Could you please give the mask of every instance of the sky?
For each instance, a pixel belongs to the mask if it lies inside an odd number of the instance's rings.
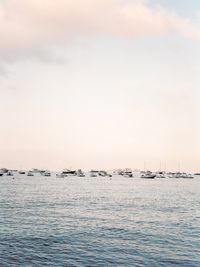
[[[200,95],[200,1],[194,0],[82,0],[0,0],[0,116],[1,120],[0,143],[0,166],[19,169],[40,168],[58,170],[65,168],[99,169],[132,168],[144,168],[144,162],[147,169],[158,170],[160,166],[168,171],[181,171],[195,172],[200,170],[200,126],[199,121],[200,107],[199,103]]]

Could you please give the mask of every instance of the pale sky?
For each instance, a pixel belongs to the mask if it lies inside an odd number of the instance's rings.
[[[65,168],[102,169],[124,168],[126,167],[143,169],[145,161],[147,169],[158,170],[160,163],[169,170],[178,170],[179,162],[183,171],[200,171],[200,125],[199,121],[200,103],[200,0],[194,0],[85,0],[0,0],[0,112],[1,120],[0,143],[0,166],[28,169],[34,167],[58,170]]]

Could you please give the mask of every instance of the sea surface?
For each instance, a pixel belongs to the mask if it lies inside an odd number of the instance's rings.
[[[125,178],[116,176],[112,178],[79,178],[33,177],[27,177],[22,175],[15,178],[9,177],[0,177],[0,266],[78,266],[89,266],[93,267],[100,266],[145,266],[152,267],[161,266],[200,267],[200,176],[192,180],[182,179],[160,179],[150,180],[135,178]]]

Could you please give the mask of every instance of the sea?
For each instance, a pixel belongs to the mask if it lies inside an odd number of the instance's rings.
[[[200,267],[200,176],[193,179],[155,179],[127,178],[118,176],[108,177],[70,177],[62,178],[37,176],[31,177],[24,175],[19,175],[14,179],[10,177],[0,177],[0,266],[28,266],[49,267],[53,266],[80,267],[84,266],[93,267],[121,266],[140,267],[144,266],[153,267],[166,267],[170,266],[191,267]]]

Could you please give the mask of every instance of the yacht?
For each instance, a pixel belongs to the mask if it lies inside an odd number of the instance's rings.
[[[103,171],[99,171],[98,174],[99,176],[106,177],[111,177],[113,176],[106,171],[102,170]]]
[[[97,177],[99,173],[99,171],[93,170],[91,170],[90,173],[90,177]]]
[[[113,175],[122,175],[122,170],[120,169],[116,169],[112,171]]]
[[[76,176],[76,171],[74,170],[64,169],[61,174],[62,175],[65,177],[70,176]]]
[[[161,171],[160,171],[156,173],[156,178],[166,178],[165,175],[165,173]]]
[[[98,172],[98,175],[104,177],[111,177],[113,176],[106,171],[102,170]]]
[[[42,174],[46,177],[50,177],[51,176],[51,172],[47,170]]]
[[[24,171],[19,171],[18,173],[23,175],[27,172]]]
[[[105,171],[99,171],[98,174],[99,176],[106,177],[107,176]]]
[[[27,176],[34,176],[34,175],[33,171],[28,171]]]
[[[125,177],[132,178],[133,177],[132,170],[127,168],[128,169],[123,170],[121,173],[122,176]]]
[[[31,170],[29,171],[32,172],[32,173],[37,175],[40,174],[44,173],[45,171],[35,168],[34,168]]]
[[[10,170],[9,170],[6,175],[9,176],[14,176],[14,173]]]
[[[175,178],[176,174],[177,173],[169,172],[167,173],[166,174],[167,178]]]
[[[76,173],[77,176],[80,177],[85,177],[85,175],[81,169],[78,169]]]
[[[187,179],[193,179],[194,178],[191,174],[183,173],[180,175],[180,178]]]
[[[150,171],[147,171],[141,175],[141,178],[148,179],[155,179],[156,178],[156,174],[155,174]]]
[[[8,172],[9,170],[6,168],[1,168],[0,170],[0,174],[1,172],[3,174]]]

